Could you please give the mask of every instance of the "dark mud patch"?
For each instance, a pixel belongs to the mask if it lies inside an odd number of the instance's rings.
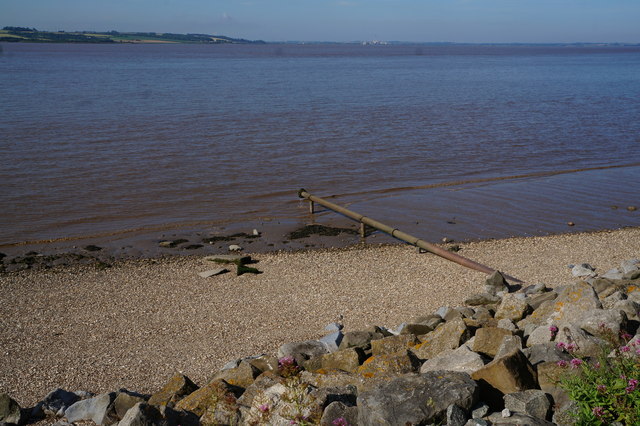
[[[320,225],[314,224],[316,225],[307,225],[292,232],[287,235],[287,238],[291,240],[299,239],[308,237],[312,235],[327,236],[335,236],[339,235],[343,233],[350,234],[358,234],[358,231],[348,228],[331,227]]]
[[[206,243],[211,244],[218,242],[226,242],[233,241],[239,238],[252,239],[261,237],[259,235],[255,235],[242,232],[243,233],[237,233],[229,235],[224,236],[226,235],[207,237],[201,240]]]

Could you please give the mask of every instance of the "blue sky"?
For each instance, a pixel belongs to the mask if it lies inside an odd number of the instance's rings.
[[[270,41],[355,41],[359,40],[485,42],[640,42],[640,0],[0,0],[0,26],[27,26],[45,30],[145,31],[219,34],[237,37]]]

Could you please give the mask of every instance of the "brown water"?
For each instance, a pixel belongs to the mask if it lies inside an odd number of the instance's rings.
[[[426,239],[435,241],[445,236],[459,240],[563,232],[571,220],[576,231],[640,225],[640,213],[626,210],[640,201],[640,47],[614,47],[274,45],[256,46],[132,45],[113,46],[4,44],[0,58],[0,159],[0,248],[23,242],[94,236],[162,235],[184,231],[210,233],[233,229],[303,224],[309,221],[344,224],[334,213],[322,212],[311,219],[295,192],[301,187],[318,196],[336,196],[331,200]]]

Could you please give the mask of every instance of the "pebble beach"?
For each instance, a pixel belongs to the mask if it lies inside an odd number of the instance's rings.
[[[197,273],[217,267],[201,256],[119,261],[105,269],[80,265],[0,274],[0,388],[26,407],[56,388],[101,392],[122,387],[153,393],[177,370],[201,385],[229,360],[262,353],[274,354],[282,343],[318,338],[324,334],[323,327],[341,317],[347,332],[377,325],[393,328],[415,316],[431,313],[441,306],[460,306],[467,297],[482,290],[485,275],[406,245],[359,245],[346,248],[250,254],[261,274],[237,276],[232,268],[225,274],[202,279]],[[531,284],[545,283],[549,288],[574,282],[568,264],[590,263],[600,275],[625,260],[640,257],[640,228],[626,228],[617,230],[461,243],[459,254]]]

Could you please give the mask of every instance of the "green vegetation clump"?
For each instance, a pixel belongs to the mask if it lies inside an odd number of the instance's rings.
[[[353,234],[359,233],[353,229],[345,228],[332,227],[320,225],[314,224],[316,225],[307,225],[288,234],[287,238],[291,240],[304,238],[314,234],[322,236],[336,236],[342,233]]]

